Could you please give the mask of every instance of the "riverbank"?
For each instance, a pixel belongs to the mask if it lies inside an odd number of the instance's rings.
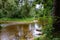
[[[36,18],[25,18],[19,19],[21,18],[1,18],[0,20],[0,24],[3,23],[25,23],[23,24],[28,23],[37,22],[39,21],[34,19]]]

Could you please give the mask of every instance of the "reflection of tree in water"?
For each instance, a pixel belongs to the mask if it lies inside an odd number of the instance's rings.
[[[16,24],[18,25],[12,24],[11,26],[11,24],[6,27],[5,26],[3,30],[2,28],[2,32],[1,35],[3,36],[5,32],[5,34],[6,38],[10,40],[33,40],[34,38],[33,39],[34,35],[33,35],[35,28],[35,26],[39,26],[37,24],[33,23],[29,24],[22,24],[24,25],[20,24],[22,25],[18,24],[20,25]],[[0,38],[3,40],[5,39]]]
[[[1,34],[0,37],[1,35],[1,40],[9,40],[9,34],[6,29],[2,28]]]

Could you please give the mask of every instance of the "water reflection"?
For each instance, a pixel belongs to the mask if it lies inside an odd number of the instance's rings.
[[[8,27],[3,27],[1,33],[1,40],[33,40],[35,36],[36,37],[40,36],[36,34],[39,34],[41,32],[37,32],[36,29],[41,29],[40,26],[40,24],[36,23],[32,23],[28,24],[20,25],[21,24],[17,25],[16,24],[14,25],[9,24],[12,26],[10,26],[4,25]],[[3,26],[3,25],[2,24],[2,26]]]
[[[3,28],[1,32],[1,40],[9,40],[8,34],[9,34],[6,29]]]
[[[24,35],[23,34],[23,27],[19,28],[19,26],[17,26],[18,34],[20,36]]]

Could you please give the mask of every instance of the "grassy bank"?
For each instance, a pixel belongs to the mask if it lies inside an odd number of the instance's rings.
[[[20,18],[22,19],[18,18],[0,18],[0,22],[7,21],[18,22],[31,22],[35,19],[33,18]]]

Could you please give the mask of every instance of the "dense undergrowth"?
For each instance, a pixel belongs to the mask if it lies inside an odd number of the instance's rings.
[[[53,20],[51,16],[48,17],[44,16],[39,19],[39,20],[42,26],[42,28],[43,36],[42,34],[39,38],[35,38],[35,40],[52,40],[53,38],[52,32],[53,28],[52,23],[53,25]]]

